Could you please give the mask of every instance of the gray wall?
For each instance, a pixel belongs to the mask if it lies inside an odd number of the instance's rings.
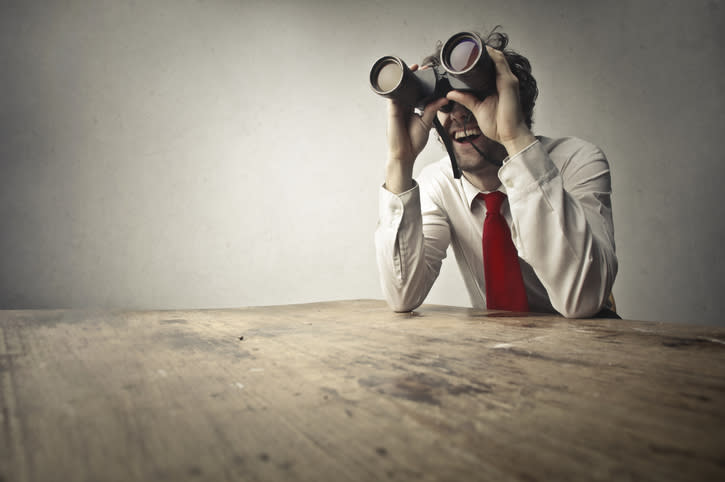
[[[718,192],[724,171],[720,132],[724,126],[723,1],[435,1],[122,1],[12,2],[2,2],[0,21],[0,308],[84,307],[187,308],[277,304],[351,298],[380,298],[372,240],[385,155],[385,103],[368,91],[367,74],[374,59],[389,52],[417,62],[440,40],[462,29],[486,30],[499,22],[512,37],[511,46],[530,57],[541,92],[535,116],[535,132],[552,136],[577,135],[600,145],[609,156],[613,173],[615,225],[621,269],[614,290],[621,313],[631,319],[721,323],[723,259],[720,249],[725,223]],[[468,299],[451,258],[428,302],[467,305]],[[432,142],[419,164],[439,158],[444,152]]]

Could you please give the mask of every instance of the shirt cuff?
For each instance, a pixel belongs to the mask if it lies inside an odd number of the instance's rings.
[[[507,192],[514,191],[524,192],[531,191],[538,188],[542,184],[556,176],[559,172],[539,140],[537,140],[518,153],[506,159],[503,165],[499,170],[498,175]]]
[[[400,225],[406,211],[420,213],[420,193],[418,184],[414,181],[414,186],[409,190],[397,195],[387,190],[384,184],[381,188],[379,194],[379,219],[382,225],[390,227],[397,230]]]

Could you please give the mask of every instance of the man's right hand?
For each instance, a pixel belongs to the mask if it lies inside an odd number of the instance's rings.
[[[427,105],[420,115],[415,113],[413,107],[402,105],[394,100],[388,100],[388,159],[386,169],[386,189],[395,194],[399,194],[413,188],[413,181],[412,177],[414,162],[427,143],[434,119],[438,110],[449,102],[446,98],[441,98]],[[418,65],[411,65],[411,71],[417,70]]]

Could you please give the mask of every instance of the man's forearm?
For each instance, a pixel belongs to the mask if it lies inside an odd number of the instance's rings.
[[[399,196],[384,188],[380,190],[380,205],[378,225],[375,233],[376,253],[381,285],[386,299],[394,311],[409,311],[416,308],[423,302],[438,274],[449,240],[448,230],[442,230],[440,234],[434,234],[427,241],[424,235],[419,189],[413,182],[413,187]]]
[[[595,146],[583,143],[576,145],[577,167],[567,174],[566,189],[564,179],[541,145],[537,142],[506,164],[499,174],[507,190],[516,234],[515,241],[521,257],[531,266],[546,289],[552,304],[557,311],[568,317],[584,317],[593,315],[599,310],[609,294],[617,272],[617,262],[614,250],[613,229],[609,196],[610,186],[608,165],[604,156]]]
[[[408,163],[396,160],[389,160],[386,166],[385,184],[385,188],[394,194],[401,194],[413,188],[414,184],[412,175],[413,171],[413,162]]]

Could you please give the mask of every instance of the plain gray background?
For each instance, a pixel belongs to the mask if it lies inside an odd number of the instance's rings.
[[[279,304],[381,296],[374,260],[373,234],[385,156],[385,104],[366,84],[370,66],[380,55],[397,54],[411,63],[421,60],[440,41],[461,30],[486,31],[499,23],[511,37],[511,47],[530,57],[540,90],[534,132],[550,136],[576,135],[600,145],[609,157],[613,177],[615,227],[620,269],[614,290],[620,312],[625,318],[722,324],[724,263],[721,248],[725,226],[720,190],[723,177],[722,132],[724,125],[723,1],[399,1],[232,1],[210,0],[22,2],[2,1],[0,21],[0,308],[108,307],[113,308],[195,308]],[[427,302],[468,306],[468,299],[451,255]],[[431,141],[418,166],[442,157],[443,150]]]

